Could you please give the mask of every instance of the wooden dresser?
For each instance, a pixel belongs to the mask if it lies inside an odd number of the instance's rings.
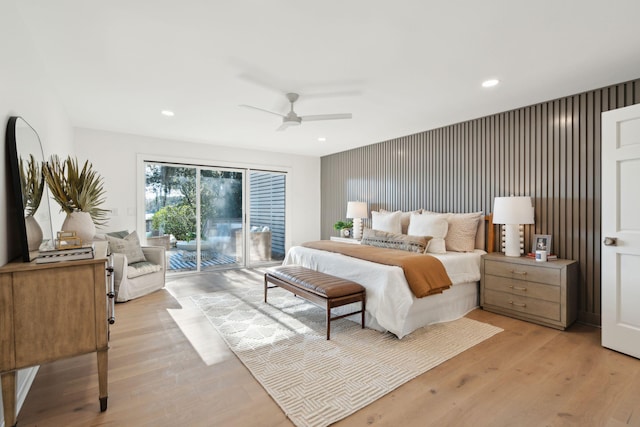
[[[103,412],[107,407],[108,332],[109,323],[113,323],[113,299],[109,298],[112,290],[107,287],[107,259],[98,259],[71,261],[38,265],[34,263],[10,263],[0,268],[0,368],[5,426],[14,426],[16,422],[16,370],[91,352],[97,352],[100,407]]]
[[[508,257],[498,253],[483,255],[481,263],[481,306],[485,310],[559,329],[565,329],[575,321],[577,316],[577,296],[578,262],[570,260],[558,260],[546,262],[539,262],[527,257]]]

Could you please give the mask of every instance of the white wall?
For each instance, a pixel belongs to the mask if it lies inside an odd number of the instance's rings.
[[[67,114],[59,102],[46,76],[44,66],[39,57],[20,15],[13,2],[2,1],[0,5],[0,50],[2,54],[0,58],[0,118],[2,118],[2,134],[4,138],[7,123],[10,116],[21,116],[39,133],[45,156],[55,153],[66,154],[73,152],[72,131]],[[0,153],[0,188],[2,193],[0,207],[0,266],[4,264],[20,255],[16,231],[15,210],[12,209],[13,203],[9,195],[11,186],[6,147],[6,141]],[[35,374],[35,368],[18,372],[18,402],[21,406]],[[4,419],[0,406],[0,426]],[[57,213],[58,207],[51,205],[52,212]]]
[[[2,55],[0,61],[0,116],[3,120],[2,134],[4,137],[7,122],[10,116],[21,116],[39,133],[45,156],[56,153],[65,155],[73,151],[72,130],[67,116],[45,74],[44,66],[40,59],[20,16],[12,2],[2,2],[0,8],[0,26],[2,33],[0,40],[0,51]],[[16,239],[14,220],[9,214],[12,203],[8,194],[11,186],[5,144],[0,152],[1,171],[0,178],[0,188],[4,189],[0,211],[0,236],[8,236],[9,238],[0,239],[0,266],[19,255]],[[57,213],[57,206],[51,205],[52,212]]]
[[[75,129],[75,150],[79,161],[89,160],[97,171],[104,177],[107,200],[105,208],[116,211],[117,215],[112,215],[106,230],[132,230],[136,229],[140,193],[143,188],[137,188],[137,162],[138,154],[168,158],[195,164],[260,168],[272,170],[287,170],[288,190],[288,244],[295,245],[308,240],[320,240],[320,158],[232,148],[169,140],[87,129]],[[138,230],[139,234],[144,235],[143,230]]]
[[[82,129],[73,132],[69,119],[46,75],[44,66],[13,1],[1,1],[0,6],[0,99],[0,115],[3,125],[2,136],[10,116],[20,115],[39,133],[45,156],[74,154],[74,145],[79,159],[88,158],[104,176],[107,193],[107,208],[118,208],[118,215],[112,218],[110,229],[136,229],[136,153],[152,153],[162,155],[214,160],[230,163],[257,165],[288,168],[290,183],[290,244],[320,239],[320,159],[316,158],[218,147]],[[0,266],[19,256],[17,242],[15,212],[10,208],[14,202],[10,198],[11,183],[8,168],[5,144],[0,152],[0,187],[2,194],[0,200]],[[18,371],[18,405],[21,406],[35,375],[36,369]],[[53,231],[59,231],[64,217],[58,213],[59,208],[52,200]],[[5,423],[0,404],[0,427]]]

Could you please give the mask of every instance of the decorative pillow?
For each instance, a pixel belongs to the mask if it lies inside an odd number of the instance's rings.
[[[391,233],[401,234],[402,229],[401,226],[401,211],[396,211],[391,213],[387,212],[386,213],[374,211],[372,211],[372,229],[376,230],[385,231]]]
[[[422,212],[422,209],[417,209],[419,210],[411,211],[401,212],[401,233],[404,234],[408,234],[408,228],[410,221],[411,214],[415,213],[418,214]],[[392,213],[384,209],[380,209],[379,212],[384,213]]]
[[[448,229],[448,223],[445,215],[421,214],[412,214],[408,230],[408,234],[412,236],[433,236],[425,252],[441,254],[446,253],[446,248],[444,238],[446,237]]]
[[[445,240],[446,250],[460,252],[470,252],[474,250],[476,241],[476,234],[478,229],[478,225],[481,220],[482,212],[475,213],[460,214],[454,213],[448,215],[448,231]]]
[[[160,271],[163,268],[159,265],[155,264],[148,261],[139,261],[141,262],[130,263],[127,269],[127,277],[130,279],[154,272]]]
[[[107,233],[106,237],[109,243],[110,251],[113,253],[121,253],[126,255],[128,264],[130,265],[134,263],[146,260],[140,244],[139,238],[136,231],[134,231],[122,239],[108,235]]]
[[[430,236],[410,236],[403,234],[393,233],[372,229],[365,229],[363,232],[363,236],[361,244],[384,248],[397,249],[411,252],[424,253],[431,238]]]

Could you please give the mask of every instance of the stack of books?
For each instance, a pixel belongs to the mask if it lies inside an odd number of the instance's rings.
[[[36,264],[41,264],[65,261],[89,259],[94,259],[94,249],[93,244],[88,244],[80,247],[65,249],[55,249],[40,251],[39,255],[36,259]]]
[[[558,259],[557,255],[553,254],[548,254],[547,256],[547,260],[550,261],[556,260]],[[528,252],[527,257],[535,259],[536,255],[535,253],[529,253]]]

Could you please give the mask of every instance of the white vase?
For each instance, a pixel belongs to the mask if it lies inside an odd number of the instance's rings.
[[[71,231],[75,231],[77,237],[81,239],[83,243],[91,242],[94,238],[96,229],[89,212],[75,211],[67,215],[62,225],[62,231],[70,232]]]
[[[26,216],[25,219],[25,228],[27,240],[28,248],[30,252],[39,250],[43,237],[43,233],[41,228],[36,220],[33,216]]]

